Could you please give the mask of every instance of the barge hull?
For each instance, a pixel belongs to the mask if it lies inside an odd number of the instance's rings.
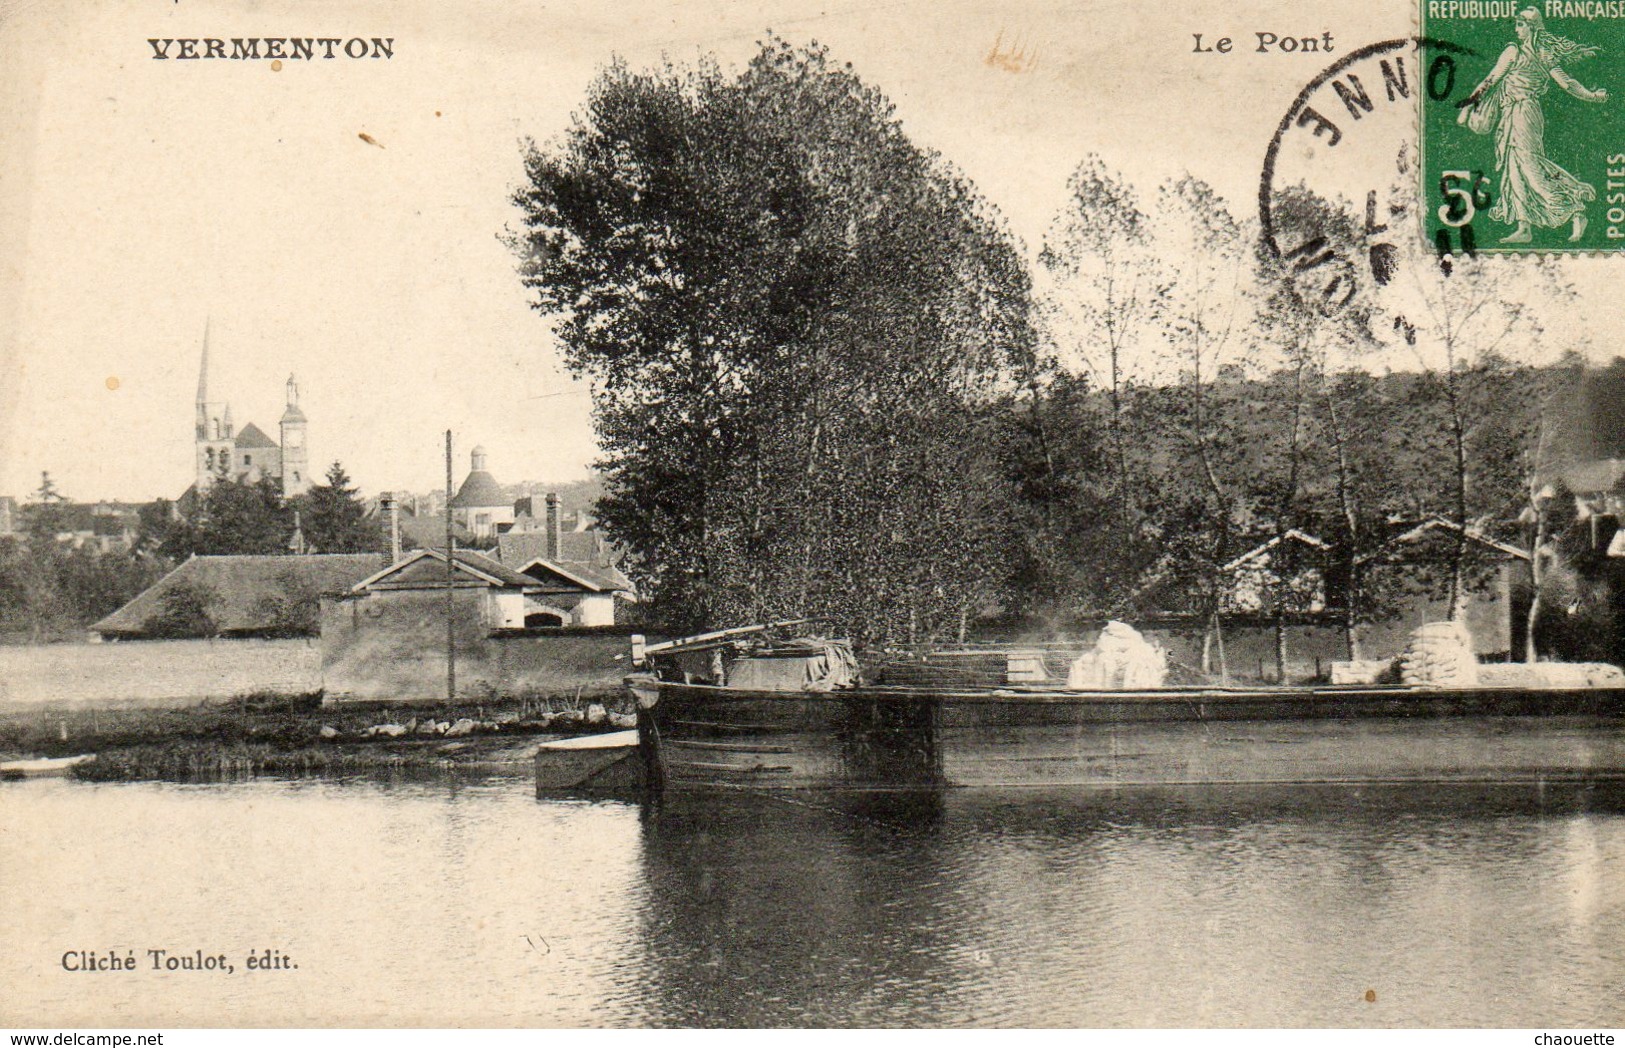
[[[910,694],[880,689],[828,694],[745,692],[709,686],[661,684],[657,704],[641,718],[652,775],[664,788],[895,789],[974,787],[1121,787],[1157,785],[1429,782],[1484,783],[1582,783],[1625,780],[1625,691],[1599,689],[1562,692],[1353,689],[1329,694],[1282,691],[1102,693]]]

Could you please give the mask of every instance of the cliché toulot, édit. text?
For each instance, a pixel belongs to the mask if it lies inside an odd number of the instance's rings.
[[[299,968],[290,956],[281,950],[266,948],[250,951],[242,957],[240,965],[224,952],[206,952],[200,949],[189,951],[148,948],[141,950],[71,950],[63,953],[60,960],[61,968],[71,972],[126,972],[145,971],[168,972],[215,972],[228,975],[235,974],[239,967],[247,971],[285,971]]]

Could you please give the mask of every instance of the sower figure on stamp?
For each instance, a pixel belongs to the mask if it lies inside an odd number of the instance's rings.
[[[1457,120],[1478,134],[1495,133],[1497,169],[1501,178],[1499,195],[1490,212],[1491,218],[1517,226],[1502,242],[1527,244],[1532,238],[1532,226],[1555,228],[1572,220],[1571,242],[1580,239],[1586,227],[1585,203],[1596,199],[1595,189],[1549,159],[1545,153],[1542,99],[1554,81],[1574,98],[1589,102],[1604,103],[1608,97],[1606,89],[1589,90],[1573,79],[1559,63],[1591,56],[1599,50],[1548,32],[1538,11],[1533,7],[1522,10],[1513,21],[1518,41],[1508,45],[1489,74],[1470,95]]]

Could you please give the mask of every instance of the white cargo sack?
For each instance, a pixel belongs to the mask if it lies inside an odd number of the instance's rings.
[[[1471,688],[1479,685],[1479,668],[1469,632],[1461,622],[1437,622],[1426,624],[1414,631],[1401,658],[1400,673],[1402,683],[1409,686],[1441,688]]]
[[[1162,650],[1148,641],[1132,627],[1122,622],[1111,621],[1103,628],[1093,651],[1085,653],[1072,663],[1069,671],[1067,687],[1072,690],[1162,688],[1167,676],[1166,655]]]

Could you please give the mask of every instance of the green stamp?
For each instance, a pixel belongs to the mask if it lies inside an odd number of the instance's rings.
[[[1625,251],[1625,96],[1619,89],[1619,71],[1625,67],[1625,0],[1421,0],[1423,38],[1454,46],[1437,49],[1427,68],[1420,118],[1423,217],[1425,233],[1440,250],[1486,253]]]

